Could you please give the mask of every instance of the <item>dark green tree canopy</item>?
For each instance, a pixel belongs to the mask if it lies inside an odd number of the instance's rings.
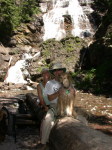
[[[0,38],[4,37],[4,36],[8,35],[10,36],[13,32],[21,23],[28,22],[30,21],[32,16],[34,13],[38,13],[39,12],[38,1],[36,0],[0,0]]]

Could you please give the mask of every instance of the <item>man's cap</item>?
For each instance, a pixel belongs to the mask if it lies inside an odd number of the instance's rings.
[[[52,64],[49,71],[52,73],[57,70],[63,70],[63,72],[66,72],[66,68],[64,68],[60,62],[58,62],[53,64]]]

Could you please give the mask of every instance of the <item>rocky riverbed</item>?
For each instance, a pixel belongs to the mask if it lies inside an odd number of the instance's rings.
[[[80,109],[84,114],[89,122],[88,125],[97,130],[99,130],[110,136],[112,136],[112,97],[108,97],[100,95],[98,96],[94,95],[90,93],[86,93],[77,90],[76,103],[76,108]],[[28,149],[36,150],[36,146],[39,141],[39,130],[38,126],[34,125],[25,125],[17,127],[16,128],[16,137],[17,141],[16,144],[14,140],[14,136],[12,136],[6,135],[6,136],[4,141],[0,143],[0,150],[8,150],[10,147],[10,150],[30,150]],[[11,98],[9,100],[12,98],[20,96],[24,96],[27,93],[32,93],[36,95],[37,95],[37,93],[36,89],[34,90],[29,91],[27,90],[17,90],[11,89],[9,90],[5,90],[0,92],[0,100],[2,100],[2,102],[7,100],[7,98]],[[18,106],[16,105],[11,106],[13,105],[9,106],[13,108]],[[4,97],[4,101],[3,99]],[[7,106],[7,103],[6,104]]]

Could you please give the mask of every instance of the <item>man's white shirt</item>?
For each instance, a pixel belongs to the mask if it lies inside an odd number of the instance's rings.
[[[49,81],[48,81],[45,87],[45,91],[47,95],[51,95],[57,92],[61,86],[61,84],[57,81],[54,79]],[[57,98],[53,100],[52,99],[51,103],[57,103],[57,99],[59,98]]]

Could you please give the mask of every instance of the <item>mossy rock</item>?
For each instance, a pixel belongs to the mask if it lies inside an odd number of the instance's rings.
[[[80,51],[82,48],[87,46],[87,44],[84,40],[77,37],[70,36],[72,37],[68,37],[61,39],[63,40],[57,41],[54,40],[56,39],[51,39],[43,42],[40,46],[42,51],[42,56],[46,59],[51,59],[51,62],[58,62],[60,61],[69,71],[74,70],[75,65],[78,60],[80,55]]]

